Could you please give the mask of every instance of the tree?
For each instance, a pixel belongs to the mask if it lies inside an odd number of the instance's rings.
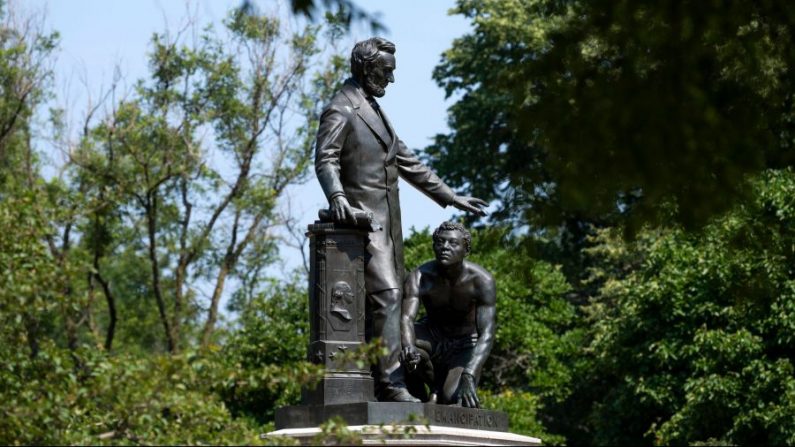
[[[276,248],[272,229],[284,222],[275,205],[288,186],[306,179],[320,107],[341,79],[342,58],[332,57],[329,65],[318,63],[317,26],[310,26],[301,33],[284,38],[280,22],[275,18],[245,14],[237,9],[226,22],[231,39],[224,42],[211,33],[203,34],[198,47],[181,45],[179,36],[155,35],[151,60],[152,79],[139,83],[134,96],[113,105],[113,111],[89,131],[71,155],[79,187],[94,205],[83,229],[94,256],[95,277],[102,285],[102,270],[113,269],[111,258],[114,252],[148,259],[149,278],[143,286],[154,297],[168,350],[175,353],[184,342],[183,324],[197,320],[197,288],[190,279],[202,279],[212,284],[207,312],[200,336],[203,347],[211,342],[227,281],[272,262]]]
[[[240,293],[230,303],[233,309],[239,312],[238,328],[229,334],[222,353],[226,363],[235,365],[240,370],[255,373],[263,368],[277,370],[283,376],[269,375],[263,383],[249,383],[243,387],[228,388],[224,393],[225,402],[234,413],[262,422],[272,422],[275,417],[275,410],[282,406],[299,404],[301,377],[307,374],[306,350],[309,342],[309,320],[305,279],[301,274],[288,279],[272,280],[267,290],[247,299]]]
[[[261,411],[263,402],[293,402],[301,385],[318,378],[319,369],[303,361],[302,326],[296,326],[289,346],[282,345],[284,333],[268,333],[254,326],[264,312],[280,331],[300,315],[302,288],[277,287],[257,273],[276,258],[276,239],[269,230],[283,222],[276,207],[281,193],[288,184],[302,181],[306,174],[318,109],[341,79],[342,58],[331,56],[329,64],[315,63],[323,50],[316,45],[317,25],[287,36],[274,18],[232,13],[228,22],[231,40],[221,40],[211,29],[195,36],[195,47],[183,44],[184,34],[154,36],[151,77],[120,101],[110,101],[112,89],[103,102],[89,106],[80,132],[71,141],[61,124],[64,111],[53,114],[69,160],[45,177],[36,138],[42,103],[51,93],[48,68],[57,37],[43,33],[36,20],[23,20],[2,8],[0,34],[0,128],[4,129],[0,178],[0,384],[0,444],[156,444],[209,443],[256,444],[273,415]],[[224,283],[238,277],[245,282],[234,298],[243,317],[238,326],[219,331],[215,320]],[[278,343],[285,355],[275,364],[262,357]],[[197,292],[208,285],[211,292],[204,304]],[[229,338],[236,343],[218,346]]]
[[[327,10],[334,6],[336,10],[336,14],[342,21],[345,26],[349,28],[353,21],[360,21],[368,23],[373,32],[384,31],[385,27],[376,14],[371,14],[363,10],[350,0],[291,0],[291,7],[293,14],[299,14],[314,20],[320,3]],[[245,0],[240,8],[245,10],[253,8],[252,4],[249,0]]]
[[[0,2],[0,227],[4,229],[0,239],[0,267],[3,273],[0,283],[0,302],[4,303],[0,311],[0,318],[9,342],[27,348],[29,357],[37,357],[42,338],[55,336],[64,339],[64,333],[54,328],[51,320],[57,320],[60,312],[69,321],[71,303],[58,299],[59,292],[68,293],[65,282],[59,274],[68,271],[64,247],[69,243],[57,247],[49,219],[59,219],[63,214],[51,207],[59,189],[40,182],[38,155],[32,144],[35,127],[33,115],[47,97],[51,75],[49,66],[58,35],[44,33],[40,17],[25,17],[8,10],[4,2]],[[74,340],[71,324],[65,333],[72,344]]]
[[[438,136],[428,151],[428,160],[453,184],[479,195],[500,200],[506,214],[515,213],[524,222],[556,225],[572,216],[598,221],[627,215],[630,228],[672,217],[688,227],[699,226],[740,200],[749,191],[747,177],[766,168],[784,167],[793,164],[793,49],[790,44],[795,7],[788,2],[608,1],[582,2],[461,0],[453,11],[472,19],[473,31],[455,41],[433,75],[449,94],[462,95],[450,110],[451,134]],[[676,212],[660,214],[660,204],[671,203]]]
[[[795,324],[792,265],[795,260],[795,217],[793,205],[795,177],[792,170],[768,170],[753,182],[753,199],[708,224],[702,234],[691,234],[679,228],[644,230],[635,242],[623,242],[612,229],[599,232],[594,256],[602,259],[605,267],[593,271],[594,278],[607,277],[587,309],[592,327],[588,332],[584,364],[577,374],[581,385],[572,395],[571,407],[586,410],[575,417],[588,422],[584,431],[569,430],[570,441],[604,444],[788,444],[795,440],[795,378],[795,352],[792,347]],[[619,276],[613,268],[627,264],[639,264]]]
[[[11,187],[10,183],[32,182],[36,159],[30,144],[32,123],[31,119],[36,109],[47,97],[51,73],[49,65],[58,37],[57,33],[48,34],[43,32],[41,18],[35,16],[25,17],[8,10],[4,1],[0,1],[0,82],[0,198],[4,197],[4,188]]]

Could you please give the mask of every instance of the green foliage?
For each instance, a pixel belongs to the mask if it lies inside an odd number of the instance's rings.
[[[581,215],[590,219],[607,219],[625,213],[634,229],[644,222],[660,223],[672,218],[690,227],[701,225],[742,199],[748,191],[747,176],[770,167],[792,166],[793,126],[792,29],[795,22],[795,6],[789,2],[612,1],[460,0],[453,11],[470,19],[474,29],[454,42],[433,75],[449,94],[461,95],[450,109],[451,134],[438,136],[427,157],[453,184],[490,199],[499,198],[505,215],[514,215],[524,222],[557,224],[570,215]],[[668,200],[678,204],[676,211],[661,217],[658,206]]]
[[[547,445],[557,445],[565,442],[565,437],[549,433],[547,429],[541,422],[543,418],[544,406],[540,401],[540,397],[529,392],[515,392],[511,388],[495,394],[488,391],[478,392],[484,408],[507,412],[509,416],[510,432],[539,438]]]
[[[0,442],[7,444],[209,444],[260,444],[259,434],[269,430],[272,413],[261,410],[263,400],[270,406],[295,400],[300,386],[318,378],[319,370],[301,361],[306,343],[305,328],[291,325],[295,321],[306,321],[305,312],[304,294],[301,288],[290,287],[283,296],[276,287],[272,296],[263,296],[241,308],[241,326],[226,349],[209,351],[202,354],[162,355],[133,349],[128,353],[109,354],[102,349],[102,344],[88,332],[70,342],[68,321],[70,314],[85,317],[85,296],[65,287],[74,267],[60,268],[45,241],[50,230],[48,216],[41,213],[47,202],[36,190],[16,194],[0,203],[0,225],[4,230],[0,242],[0,358],[0,400],[4,416],[0,422]],[[262,358],[273,348],[283,348],[284,356],[272,359]],[[286,338],[288,327],[297,335],[292,339]],[[269,324],[263,324],[262,311],[267,312]],[[126,325],[139,324],[133,317]],[[261,344],[254,346],[248,337]]]
[[[438,135],[425,158],[450,184],[497,203],[500,209],[490,217],[495,224],[530,230],[521,251],[508,242],[513,258],[499,264],[515,266],[494,276],[509,279],[504,295],[539,297],[542,305],[534,309],[521,299],[498,303],[511,320],[501,334],[518,347],[509,353],[521,362],[525,353],[556,353],[539,357],[542,373],[511,374],[510,390],[494,388],[493,392],[540,391],[542,408],[528,410],[548,433],[561,434],[573,444],[683,444],[687,443],[782,444],[793,443],[791,322],[793,246],[792,229],[793,60],[792,34],[795,6],[786,2],[634,2],[628,1],[460,0],[452,12],[470,18],[473,30],[453,42],[433,76],[456,101],[449,109],[450,134]],[[558,294],[544,299],[544,286],[528,292],[527,277],[542,285],[552,265],[560,265],[571,286],[549,287]],[[536,313],[546,324],[532,325],[520,317]]]
[[[48,97],[51,77],[48,64],[58,41],[58,33],[43,33],[40,17],[23,18],[12,14],[4,3],[0,3],[0,200],[4,196],[4,188],[20,181],[20,177],[26,180],[30,180],[29,172],[35,162],[35,157],[27,144],[33,130],[32,117],[36,110]]]
[[[244,389],[231,388],[225,398],[233,411],[264,423],[273,421],[276,407],[299,404],[301,385],[310,379],[298,380],[309,373],[309,366],[305,364],[306,350],[309,339],[309,328],[307,292],[301,279],[295,277],[292,282],[273,282],[267,292],[257,295],[249,303],[233,303],[235,308],[239,308],[238,328],[230,334],[221,352],[226,361],[236,364],[241,371],[256,370],[263,367],[283,367],[288,374],[282,381],[265,386],[250,386]]]
[[[337,56],[325,67],[316,38],[322,27],[314,26],[289,36],[274,18],[256,16],[230,17],[227,41],[209,29],[191,47],[160,34],[153,38],[150,64],[152,78],[138,82],[135,92],[107,106],[108,114],[98,117],[100,108],[89,110],[80,135],[67,135],[62,110],[52,113],[59,144],[66,144],[69,158],[55,176],[43,177],[33,134],[34,113],[49,93],[48,62],[56,37],[41,34],[38,24],[2,10],[0,36],[0,229],[0,408],[0,443],[11,444],[261,444],[260,434],[271,430],[274,406],[295,402],[301,386],[318,380],[320,369],[303,361],[306,343],[305,290],[286,281],[282,284],[265,281],[261,271],[277,259],[277,246],[272,229],[282,221],[276,210],[283,189],[306,178],[319,108],[338,83],[342,66]],[[234,299],[240,318],[235,325],[216,327],[218,306],[227,281],[241,282]],[[205,304],[203,291],[210,287],[210,301]]]
[[[90,343],[81,343],[74,349],[65,347],[59,326],[64,323],[59,311],[80,304],[62,293],[63,280],[42,240],[46,227],[36,212],[34,194],[0,202],[0,224],[5,230],[0,242],[0,267],[4,273],[0,286],[0,347],[0,396],[4,417],[0,423],[0,442],[7,444],[129,444],[190,444],[199,443],[246,444],[259,443],[259,434],[269,430],[259,424],[272,420],[272,406],[295,401],[299,387],[316,379],[320,371],[301,361],[306,343],[304,292],[301,288],[290,287],[283,293],[275,288],[272,296],[260,296],[242,309],[241,326],[225,349],[198,354],[171,355],[108,354]],[[281,348],[284,354],[272,359],[268,354],[271,350]],[[296,335],[291,339],[287,337],[290,330]]]
[[[290,5],[293,13],[302,15],[311,19],[315,19],[318,10],[327,10],[326,14],[327,18],[333,12],[339,22],[348,29],[354,21],[364,23],[368,25],[374,34],[385,31],[386,27],[380,20],[377,14],[369,13],[362,9],[354,2],[350,0],[291,0]],[[245,12],[254,8],[253,3],[249,0],[244,0],[241,10]]]
[[[26,193],[0,201],[0,226],[4,229],[0,239],[0,305],[2,322],[0,331],[8,342],[15,346],[29,346],[32,354],[38,350],[39,333],[50,332],[53,319],[61,300],[57,292],[60,280],[49,253],[42,240],[47,229],[42,217],[35,207],[38,197],[33,193]]]
[[[325,64],[318,60],[326,49],[317,42],[322,26],[309,26],[297,33],[288,33],[277,18],[244,13],[236,8],[225,21],[226,37],[208,27],[191,46],[165,33],[153,36],[149,78],[138,81],[135,93],[117,104],[95,124],[89,117],[67,167],[72,179],[68,187],[79,191],[86,203],[74,206],[82,212],[71,221],[93,262],[89,290],[102,290],[110,314],[114,308],[124,309],[134,295],[153,297],[155,306],[132,306],[147,325],[157,320],[163,340],[144,347],[177,352],[198,336],[203,347],[215,342],[220,302],[232,280],[244,282],[243,292],[252,295],[259,291],[258,274],[277,258],[278,246],[272,230],[283,222],[277,207],[286,189],[307,179],[320,108],[342,78],[338,57]],[[200,302],[197,281],[211,284],[209,306]],[[105,348],[110,348],[115,334],[109,329]],[[125,322],[118,315],[110,315],[107,320]]]
[[[791,170],[769,171],[754,183],[755,199],[710,224],[701,235],[692,235],[677,229],[649,232],[630,249],[644,253],[639,267],[624,277],[606,281],[589,308],[593,324],[588,351],[592,362],[585,376],[596,400],[589,410],[595,443],[611,444],[681,444],[685,443],[788,444],[795,441],[795,386],[792,343],[795,325],[792,264],[795,259],[795,215],[793,205],[795,176]],[[604,244],[614,244],[606,231],[598,236]]]
[[[259,436],[265,428],[251,418],[234,417],[221,396],[231,389],[264,390],[283,386],[277,378],[298,372],[287,368],[279,369],[241,370],[223,358],[213,355],[205,357],[188,354],[175,356],[161,355],[146,357],[120,355],[110,356],[87,349],[77,351],[81,367],[76,366],[74,353],[46,345],[35,360],[17,358],[1,374],[4,416],[0,426],[0,440],[6,444],[262,444]]]
[[[336,416],[321,424],[320,427],[320,433],[317,434],[312,441],[312,445],[362,445],[363,441],[358,433],[353,432],[349,430],[344,420],[338,416]]]
[[[31,191],[0,202],[0,225],[4,230],[0,243],[0,339],[0,399],[4,416],[0,422],[0,442],[5,444],[188,443],[257,443],[255,427],[242,420],[233,421],[221,398],[209,391],[223,383],[232,371],[221,368],[222,362],[190,357],[108,355],[87,342],[67,348],[61,328],[65,316],[79,309],[80,301],[64,293],[64,279],[44,241],[48,227],[40,212],[41,198]]]

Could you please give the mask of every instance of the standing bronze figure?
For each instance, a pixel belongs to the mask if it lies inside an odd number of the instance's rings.
[[[495,282],[491,275],[480,266],[464,259],[470,250],[471,235],[461,224],[445,222],[433,233],[433,247],[436,259],[422,265],[407,278],[403,298],[402,328],[403,360],[410,372],[409,388],[413,394],[429,402],[479,408],[480,403],[475,390],[481,371],[494,342],[496,317],[496,293]],[[420,301],[426,310],[426,316],[415,323]],[[431,395],[426,395],[425,384],[429,384]]]
[[[397,136],[391,124],[375,99],[384,95],[386,86],[393,81],[396,64],[394,44],[382,38],[372,38],[355,44],[351,56],[351,76],[323,111],[317,136],[315,166],[318,179],[329,202],[333,221],[355,224],[355,210],[372,213],[374,220],[382,225],[383,230],[372,232],[366,249],[365,284],[370,325],[369,338],[380,337],[390,353],[379,361],[375,371],[377,397],[383,401],[418,401],[406,390],[403,372],[399,362],[401,290],[404,278],[403,247],[398,186],[398,177],[402,178],[444,207],[450,205],[468,212],[483,214],[481,208],[487,204],[480,199],[459,196],[413,154]]]

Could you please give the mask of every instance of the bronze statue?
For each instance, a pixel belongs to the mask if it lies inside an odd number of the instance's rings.
[[[436,259],[424,264],[410,274],[405,283],[402,307],[401,330],[403,350],[401,358],[409,371],[409,390],[424,401],[480,408],[476,390],[482,368],[494,342],[496,293],[494,278],[480,266],[464,259],[470,250],[471,236],[461,224],[445,222],[433,232],[433,247]],[[415,323],[420,301],[424,306],[427,315]],[[425,384],[430,386],[430,395],[426,395]]]
[[[391,353],[379,361],[375,369],[377,397],[383,401],[418,401],[406,390],[403,371],[399,364],[401,290],[404,278],[403,247],[398,186],[399,176],[444,207],[450,205],[462,210],[482,215],[485,202],[475,198],[459,196],[413,154],[397,136],[391,124],[374,98],[384,96],[387,85],[394,80],[393,72],[396,68],[395,45],[383,38],[372,38],[355,44],[351,56],[351,76],[322,112],[317,136],[315,166],[318,179],[330,205],[332,218],[335,222],[357,224],[355,212],[372,213],[372,218],[384,229],[371,232],[365,260],[365,286],[367,297],[369,327],[368,338],[380,337]]]

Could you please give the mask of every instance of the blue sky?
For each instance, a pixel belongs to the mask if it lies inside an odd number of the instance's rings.
[[[78,108],[85,103],[85,83],[94,94],[110,83],[115,65],[119,66],[128,86],[147,74],[146,58],[149,40],[154,32],[179,28],[184,22],[188,6],[204,22],[219,22],[230,8],[239,4],[238,0],[195,0],[189,3],[182,0],[24,0],[10,0],[30,10],[46,10],[47,25],[61,33],[61,45],[56,67],[56,90],[62,102]],[[397,44],[397,59],[396,82],[388,87],[386,96],[379,101],[394,125],[398,134],[410,148],[420,149],[426,146],[435,134],[446,131],[446,109],[451,103],[444,98],[444,93],[431,79],[432,70],[439,61],[441,53],[450,46],[453,39],[467,32],[470,24],[460,16],[451,16],[446,13],[454,4],[454,0],[427,0],[371,1],[359,0],[355,3],[369,12],[377,13],[389,30],[381,34]],[[409,186],[404,184],[401,193],[404,234],[408,235],[410,227],[422,228],[437,225],[455,214],[451,208],[443,209]],[[308,224],[315,218],[317,209],[327,205],[316,180],[290,190],[292,209]],[[362,26],[355,26],[339,46],[347,51],[355,41],[370,37],[370,31]],[[255,1],[261,11],[288,11],[288,5],[282,0]],[[284,254],[288,268],[297,265],[300,258],[297,252],[285,249]]]

